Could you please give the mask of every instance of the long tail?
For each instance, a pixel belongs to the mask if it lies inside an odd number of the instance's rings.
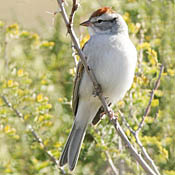
[[[72,128],[72,129],[65,146],[61,156],[59,164],[62,166],[68,163],[70,171],[71,169],[71,172],[74,168],[77,162],[79,156],[81,145],[85,135],[85,131],[86,131],[87,126],[86,124],[83,128],[82,126],[80,127],[76,126],[75,121]]]

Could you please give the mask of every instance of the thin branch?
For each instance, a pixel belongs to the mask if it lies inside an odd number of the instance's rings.
[[[135,131],[134,131],[126,120],[125,117],[121,111],[120,110],[118,111],[124,123],[129,130],[133,135],[135,135]]]
[[[113,124],[117,132],[122,139],[126,146],[129,150],[130,152],[137,161],[140,164],[147,174],[152,175],[156,175],[156,174],[144,160],[141,155],[139,155],[135,148],[133,146],[128,139],[120,125],[115,117],[111,117],[111,115],[109,111],[108,106],[106,102],[104,97],[103,97],[101,88],[97,81],[92,69],[89,67],[86,61],[86,58],[84,54],[81,50],[79,46],[80,45],[73,29],[69,23],[69,19],[65,10],[64,6],[64,2],[61,0],[57,0],[59,6],[61,11],[61,14],[68,29],[68,33],[70,34],[72,41],[74,44],[76,50],[79,55],[84,67],[88,74],[90,78],[93,83],[95,91],[95,93],[99,98],[104,108],[104,109],[110,120]]]
[[[24,115],[16,109],[14,107],[7,99],[4,95],[0,97],[2,97],[2,99],[7,106],[21,119],[22,119],[25,124],[27,129],[31,132],[36,141],[40,144],[41,147],[44,151],[49,157],[50,159],[56,166],[60,171],[61,174],[66,175],[66,173],[63,169],[59,167],[59,163],[57,159],[53,156],[51,152],[48,150],[47,149],[44,144],[42,140],[32,126],[32,125],[27,124],[24,119]]]
[[[157,175],[161,175],[160,174],[157,167],[154,162],[149,155],[143,145],[139,138],[138,133],[135,133],[134,138],[135,136],[136,141],[140,148],[144,157],[147,162],[153,169],[157,174]]]
[[[76,0],[73,0],[73,3],[71,13],[69,17],[69,25],[72,25],[73,28],[73,21],[75,13],[78,8],[78,2],[77,4]]]
[[[141,129],[143,127],[146,116],[149,114],[151,108],[151,104],[154,97],[155,91],[159,87],[160,81],[160,80],[164,67],[165,66],[161,65],[159,75],[157,80],[155,84],[153,89],[152,90],[150,97],[149,102],[143,116],[141,121],[136,131],[137,132],[139,132]]]
[[[139,138],[138,133],[139,135],[139,133],[135,131],[131,128],[129,124],[126,120],[125,117],[121,111],[119,111],[119,113],[123,121],[126,126],[130,131],[133,136],[135,137],[136,141],[136,142],[140,148],[145,160],[153,169],[157,174],[157,175],[161,175],[160,174],[157,167],[156,166],[154,162],[149,155],[143,145]]]
[[[114,164],[112,159],[108,151],[105,151],[106,156],[109,164],[114,174],[117,175],[119,174],[117,169]]]
[[[55,21],[55,17],[58,12],[58,11],[53,12],[47,11],[46,12],[46,13],[52,15],[52,25],[54,25]]]
[[[144,114],[144,115],[141,121],[137,130],[135,131],[132,129],[126,120],[122,112],[120,111],[119,110],[120,116],[121,116],[123,121],[126,126],[130,131],[132,133],[136,140],[136,142],[140,148],[145,160],[146,160],[146,161],[153,169],[157,174],[157,175],[161,175],[160,174],[157,167],[156,166],[154,162],[149,155],[143,145],[139,138],[139,132],[143,126],[144,124],[145,119],[149,112],[151,107],[151,103],[154,97],[155,90],[157,90],[159,86],[160,82],[161,74],[162,76],[163,68],[164,68],[162,64],[161,66],[158,78],[153,89],[151,93],[149,102]]]
[[[106,150],[105,149],[105,154],[108,162],[114,174],[117,175],[119,174],[117,168],[116,168],[112,159],[108,151]],[[101,142],[103,146],[106,146],[104,140],[103,139],[103,135],[101,138]],[[100,131],[97,129],[95,129],[96,133],[97,133]]]
[[[74,58],[75,66],[75,70],[77,65],[78,65],[77,54],[73,44],[71,45],[72,49],[72,57]]]
[[[128,138],[125,134],[123,130],[118,122],[114,117],[112,120],[111,120],[116,130],[124,143],[125,147],[128,148],[128,149],[131,154],[141,166],[145,171],[147,173],[150,175],[156,175],[156,174],[152,169],[145,161],[142,157],[141,154],[140,155],[131,143]]]

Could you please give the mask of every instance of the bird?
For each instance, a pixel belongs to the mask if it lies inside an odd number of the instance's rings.
[[[103,95],[105,98],[108,105],[114,104],[123,98],[125,94],[130,88],[132,84],[134,76],[137,60],[137,52],[135,47],[129,37],[128,31],[128,27],[122,16],[109,7],[103,7],[93,12],[88,20],[79,25],[87,27],[90,35],[90,39],[85,44],[82,50],[87,60],[87,64],[93,71],[96,78],[102,89]],[[82,143],[84,139],[87,127],[91,123],[96,124],[100,119],[104,109],[98,97],[93,95],[94,89],[93,84],[90,78],[84,68],[83,64],[80,59],[77,68],[74,83],[73,92],[72,105],[74,116],[74,122],[70,133],[61,155],[59,162],[59,164],[62,168],[67,163],[70,170],[73,171],[77,163]]]

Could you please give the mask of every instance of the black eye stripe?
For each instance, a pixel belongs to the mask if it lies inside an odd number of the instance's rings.
[[[101,19],[97,21],[93,22],[96,23],[108,22],[112,22],[116,21],[117,18],[116,17],[110,20],[101,20]]]
[[[101,23],[105,21],[102,20],[98,20],[97,23]]]

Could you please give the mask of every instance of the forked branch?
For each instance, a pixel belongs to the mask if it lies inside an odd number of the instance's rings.
[[[164,67],[165,66],[161,65],[159,75],[157,80],[155,84],[153,89],[152,89],[149,101],[143,116],[141,122],[140,122],[138,127],[136,131],[137,132],[139,132],[141,129],[143,127],[146,116],[149,114],[151,108],[151,104],[154,97],[155,92],[158,88],[160,83],[160,80]]]
[[[13,103],[10,103],[6,97],[7,96],[2,95],[4,96],[1,96],[1,97],[4,102],[16,115],[18,117],[25,123],[26,127],[31,133],[36,141],[40,144],[41,147],[48,156],[50,159],[56,166],[60,171],[61,174],[66,175],[66,173],[63,169],[59,167],[59,165],[58,161],[53,155],[45,146],[42,139],[39,136],[32,126],[32,125],[27,124],[24,119],[24,115],[11,104]]]

